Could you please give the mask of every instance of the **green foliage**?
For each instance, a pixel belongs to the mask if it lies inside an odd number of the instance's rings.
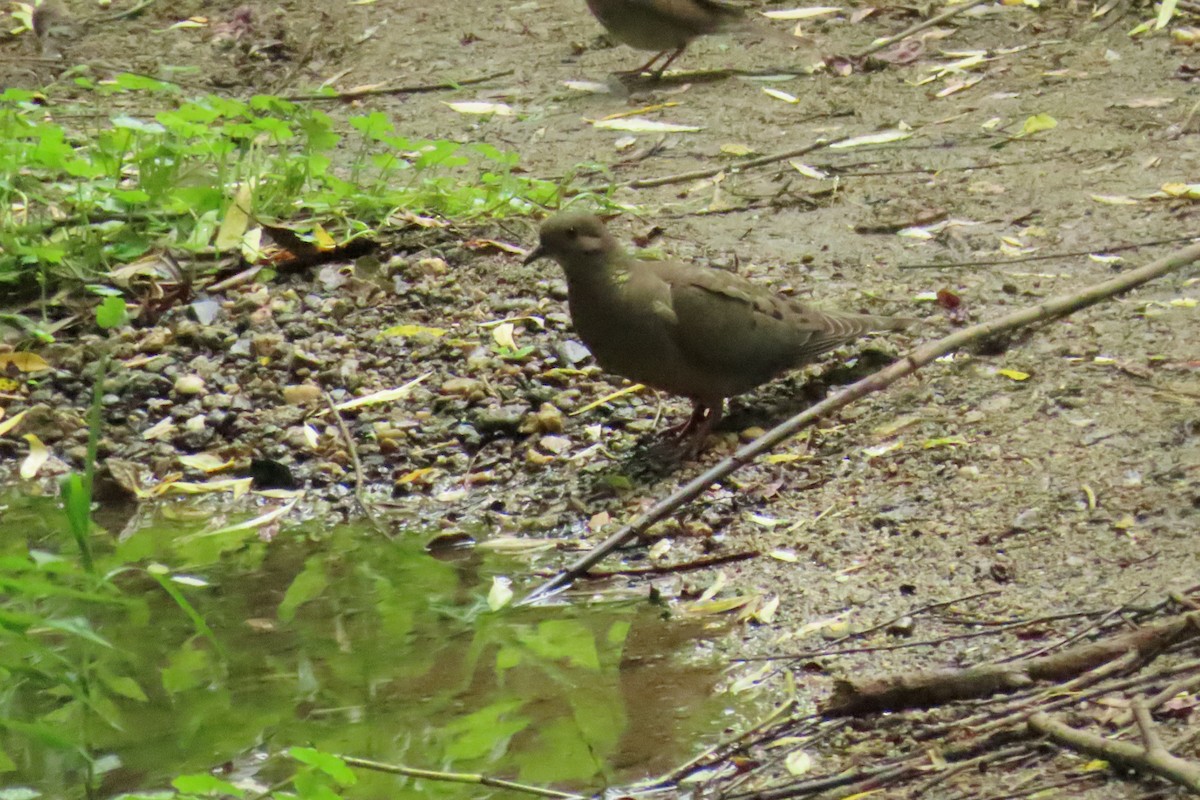
[[[77,108],[47,104],[38,93],[10,88],[0,94],[0,288],[6,284],[28,290],[65,280],[109,282],[111,271],[164,247],[199,253],[213,250],[217,232],[235,196],[249,193],[251,215],[261,221],[314,220],[345,238],[384,223],[393,212],[465,218],[523,213],[555,202],[559,186],[519,175],[516,156],[486,144],[403,137],[386,115],[376,111],[349,119],[349,131],[319,109],[266,95],[240,100],[213,96],[184,100],[174,84],[123,74],[110,82],[76,81],[87,105],[101,105],[105,96],[118,94],[138,105],[170,106],[152,116],[116,115],[92,128],[67,127]]]

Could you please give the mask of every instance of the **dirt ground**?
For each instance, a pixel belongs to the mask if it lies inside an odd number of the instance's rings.
[[[738,399],[732,417],[699,460],[670,459],[652,445],[651,428],[687,413],[686,402],[643,392],[570,416],[622,384],[594,369],[571,335],[561,274],[549,261],[523,267],[515,255],[466,249],[452,238],[395,252],[396,291],[348,294],[313,277],[233,292],[220,319],[202,330],[182,310],[166,318],[154,351],[170,356],[156,371],[114,375],[104,453],[167,473],[180,450],[279,460],[333,512],[351,513],[349,459],[337,429],[325,420],[315,451],[301,433],[307,410],[282,401],[280,387],[313,381],[340,398],[400,385],[432,370],[405,401],[348,417],[368,485],[399,527],[414,524],[490,536],[517,533],[587,546],[730,451],[746,429],[770,426],[916,343],[1087,285],[1181,247],[1182,243],[1119,251],[1120,263],[1088,257],[1129,244],[1173,240],[1200,233],[1200,205],[1155,194],[1200,176],[1200,54],[1162,33],[1136,41],[1125,33],[1152,11],[1128,7],[1114,25],[1090,20],[1089,8],[986,6],[926,33],[913,61],[782,78],[805,58],[769,38],[717,36],[696,42],[675,66],[763,73],[617,83],[610,73],[638,65],[646,54],[604,44],[582,0],[427,4],[383,0],[320,10],[307,3],[250,3],[249,27],[235,46],[217,45],[212,28],[240,17],[232,2],[153,4],[137,17],[89,21],[63,46],[66,62],[103,62],[153,74],[164,63],[199,67],[185,79],[197,88],[235,94],[383,84],[409,86],[496,76],[456,90],[374,96],[348,110],[383,109],[404,135],[486,142],[519,153],[524,170],[580,188],[736,164],[735,153],[773,154],[827,139],[904,128],[912,137],[883,145],[813,152],[790,160],[828,175],[814,179],[785,160],[759,169],[611,194],[630,210],[610,223],[623,241],[650,239],[665,254],[732,269],[829,308],[925,317],[923,326],[872,341]],[[650,558],[644,548],[625,554],[640,567],[748,551],[760,555],[709,570],[666,572],[650,580],[668,600],[684,602],[719,580],[762,612],[722,644],[730,658],[820,651],[830,640],[942,601],[988,593],[854,640],[861,647],[936,639],[1004,622],[1153,605],[1200,577],[1200,284],[1194,267],[1017,337],[954,355],[855,405],[779,450],[783,457],[750,465],[682,511]],[[840,677],[973,665],[1040,649],[1098,622],[1095,616],[919,647],[771,662],[796,668],[800,710],[813,711]],[[1092,798],[1175,796],[1151,780],[1080,773],[1086,757],[1049,752],[991,772],[968,770],[925,792],[930,797],[1001,797],[1076,774],[1065,795]],[[930,746],[910,737],[920,715],[843,727],[808,745],[817,774],[831,774]],[[86,434],[57,404],[86,407],[85,355],[63,351],[60,376],[37,389],[50,445],[70,463]],[[852,22],[846,13],[803,24],[820,56],[848,55],[921,19],[900,5]],[[700,128],[695,132],[636,134],[595,128],[589,120],[662,103],[642,116]],[[524,363],[505,362],[490,351],[491,321],[534,316],[517,327],[518,343],[535,349]],[[481,233],[517,246],[531,246],[535,222],[514,218]],[[439,340],[377,338],[391,324],[439,326],[452,332]],[[446,101],[506,102],[514,116],[464,116]],[[584,595],[647,591],[646,577],[589,583]],[[984,64],[924,83],[932,68],[986,50]],[[139,436],[168,413],[181,423],[178,436],[161,442]],[[204,397],[174,395],[169,387],[189,373],[213,387]],[[1018,137],[1029,116],[1050,115],[1056,128]],[[942,289],[962,300],[955,314],[926,298]],[[567,80],[607,83],[605,95],[568,88]],[[146,330],[127,335],[128,355],[146,351]],[[210,26],[168,31],[167,25],[196,14]],[[1176,738],[1200,725],[1195,715],[1173,723]],[[1083,706],[1076,723],[1110,734]],[[730,681],[755,673],[756,661],[731,670]],[[210,422],[200,433],[181,424],[200,414]],[[753,780],[783,779],[777,762]],[[948,85],[977,77],[978,83],[942,95]],[[793,104],[763,92],[766,86],[795,96]],[[935,220],[921,236],[897,232]],[[55,66],[37,65],[37,80],[52,77]],[[1195,736],[1182,757],[1200,759]],[[420,260],[445,258],[446,272]],[[272,353],[265,366],[245,353]],[[551,372],[576,365],[584,376]]]

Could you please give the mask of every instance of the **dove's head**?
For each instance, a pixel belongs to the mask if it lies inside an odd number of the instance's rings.
[[[523,259],[526,265],[539,258],[548,257],[557,261],[564,269],[570,278],[581,273],[604,269],[615,256],[620,257],[622,250],[599,218],[592,214],[579,212],[565,212],[552,217],[544,222],[539,231],[539,244]]]

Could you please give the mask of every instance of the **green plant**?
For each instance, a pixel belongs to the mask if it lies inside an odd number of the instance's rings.
[[[117,94],[125,104],[170,106],[154,114],[116,114],[95,128],[75,129],[58,120],[58,108],[34,92],[10,89],[0,94],[0,287],[31,293],[65,281],[116,283],[112,271],[162,248],[195,253],[214,250],[223,221],[232,212],[315,230],[318,225],[344,238],[366,233],[395,212],[463,218],[520,213],[556,202],[559,185],[519,175],[516,156],[486,144],[403,138],[384,114],[375,112],[348,119],[348,130],[318,109],[266,95],[240,100],[212,96],[184,100],[175,85],[129,74],[105,83],[77,80],[86,104]]]

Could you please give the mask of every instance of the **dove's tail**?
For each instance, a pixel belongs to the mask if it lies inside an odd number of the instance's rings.
[[[905,329],[919,322],[917,318],[889,316],[863,315],[862,320],[869,326],[868,330],[873,332],[892,331],[897,331]]]

